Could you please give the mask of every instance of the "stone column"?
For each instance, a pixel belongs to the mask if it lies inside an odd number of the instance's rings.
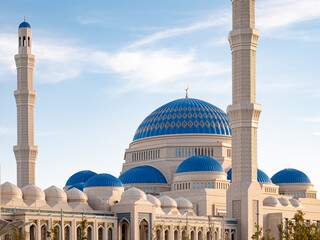
[[[232,105],[229,106],[227,111],[230,119],[232,132],[232,182],[227,192],[227,216],[238,220],[240,229],[238,239],[249,240],[255,231],[255,223],[262,225],[262,218],[258,214],[262,207],[262,191],[260,185],[257,181],[257,132],[258,122],[261,110],[261,105],[256,104],[256,49],[259,37],[259,33],[255,28],[255,0],[232,0],[233,16],[233,28],[229,35],[229,39],[232,55]]]

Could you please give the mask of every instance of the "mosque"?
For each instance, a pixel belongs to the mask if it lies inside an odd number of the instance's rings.
[[[34,108],[36,93],[33,87],[33,69],[36,57],[31,53],[32,41],[30,24],[24,21],[19,25],[18,44],[18,53],[15,57],[17,72],[17,89],[14,93],[17,107],[17,144],[14,148],[17,166],[17,186],[8,182],[1,183],[1,219],[8,221],[19,220],[30,223],[22,227],[29,234],[30,240],[46,240],[49,229],[56,229],[55,237],[60,240],[81,239],[81,233],[86,232],[89,240],[145,240],[149,239],[168,240],[193,239],[191,240],[214,239],[248,240],[256,230],[255,224],[262,226],[264,230],[269,228],[274,236],[277,236],[277,225],[281,223],[285,224],[298,210],[303,210],[308,223],[320,223],[320,202],[317,198],[317,193],[307,175],[299,170],[290,168],[281,170],[270,178],[258,167],[257,156],[257,130],[261,106],[255,102],[255,56],[259,33],[255,28],[255,0],[232,0],[233,12],[233,26],[229,36],[232,55],[232,103],[225,112],[212,104],[202,100],[185,97],[170,102],[158,108],[147,116],[138,127],[129,146],[125,151],[123,168],[118,178],[107,173],[96,173],[89,170],[85,170],[75,173],[67,179],[64,189],[53,186],[43,190],[35,185],[35,165],[38,149],[34,144]],[[84,230],[81,223],[85,219],[88,223]],[[1,239],[10,239],[9,235],[2,234]]]

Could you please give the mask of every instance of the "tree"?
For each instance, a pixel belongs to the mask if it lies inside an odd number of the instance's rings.
[[[279,234],[279,238],[289,240],[289,239],[300,240],[306,240],[304,239],[312,240],[316,240],[320,239],[320,231],[317,225],[313,223],[314,224],[311,224],[305,221],[304,216],[305,215],[300,209],[294,216],[293,220],[288,220],[288,221],[284,227],[282,223],[278,226]]]
[[[58,228],[56,225],[53,229],[52,227],[48,232],[47,230],[47,238],[50,239],[55,240],[59,240],[59,233]]]
[[[266,232],[265,236],[263,236],[263,232],[262,228],[258,225],[256,223],[256,228],[257,230],[254,235],[253,234],[251,238],[257,240],[275,240],[275,238],[274,237],[270,237],[270,233],[272,231],[269,229],[266,230]]]
[[[299,240],[319,240],[320,238],[320,231],[319,227],[315,224],[311,224],[307,222],[304,218],[304,213],[300,210],[298,210],[295,214],[292,220],[288,220],[285,225],[281,224],[278,225],[278,239],[281,240],[285,239],[286,240],[292,240],[290,239]],[[252,239],[263,240],[275,240],[275,238],[274,237],[270,237],[271,230],[269,229],[266,230],[265,236],[263,236],[263,233],[262,228],[256,225],[257,229],[257,231],[252,235]]]
[[[88,219],[83,219],[80,223],[81,230],[80,235],[80,240],[86,240],[88,239],[87,232],[87,228],[89,225],[88,221],[86,220]]]

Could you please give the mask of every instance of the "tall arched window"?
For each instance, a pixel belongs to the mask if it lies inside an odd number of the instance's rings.
[[[191,231],[191,240],[195,240],[195,231]]]
[[[68,226],[66,226],[64,230],[65,240],[70,240],[71,239],[70,234],[70,227]]]
[[[81,227],[79,227],[81,226],[77,227],[76,233],[77,235],[77,240],[81,240]]]
[[[36,230],[35,225],[31,225],[30,228],[30,240],[35,240],[36,238]]]
[[[92,240],[93,239],[92,236],[92,229],[93,228],[89,227],[87,229],[87,238],[88,240]]]
[[[108,230],[108,240],[112,240],[113,238],[112,236],[113,234],[111,226]]]
[[[169,240],[169,230],[165,230],[165,238],[163,239],[168,240]]]
[[[144,219],[140,222],[139,228],[140,238],[138,239],[143,240],[148,240],[149,238],[149,226],[148,222]]]
[[[120,237],[119,235],[119,240],[129,240],[129,224],[127,220],[125,219],[124,219],[120,222],[119,227],[119,231],[120,229],[119,233]]]
[[[41,228],[41,240],[46,240],[47,238],[47,226],[46,225],[42,225]]]
[[[178,240],[179,238],[179,234],[178,230],[175,230],[174,233],[174,240]]]
[[[200,230],[198,233],[198,240],[202,240],[202,232]]]

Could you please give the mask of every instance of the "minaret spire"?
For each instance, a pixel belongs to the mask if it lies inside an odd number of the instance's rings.
[[[262,204],[262,191],[260,185],[257,181],[257,132],[258,122],[261,110],[261,105],[256,104],[256,50],[259,36],[259,32],[255,28],[255,0],[232,0],[233,16],[233,26],[232,30],[229,34],[229,39],[232,55],[232,105],[228,106],[228,114],[230,119],[232,132],[232,182],[227,192],[227,216],[238,219],[241,231],[240,231],[238,239],[245,240],[250,240],[255,230],[255,223],[262,225],[262,218],[259,214]]]
[[[19,34],[18,52],[15,56],[17,71],[17,89],[14,93],[17,107],[17,144],[14,148],[17,166],[17,184],[20,188],[29,184],[35,184],[35,163],[38,151],[38,147],[34,145],[34,107],[36,96],[36,91],[33,90],[33,70],[35,62],[35,56],[31,52],[31,28],[30,24],[24,21],[19,26]]]

